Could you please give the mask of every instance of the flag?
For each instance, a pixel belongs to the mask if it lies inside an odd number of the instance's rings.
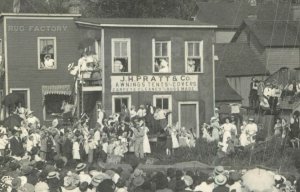
[[[20,0],[14,0],[13,3],[13,13],[19,13],[20,11]]]

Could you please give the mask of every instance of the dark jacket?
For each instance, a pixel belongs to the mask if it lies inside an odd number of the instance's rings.
[[[23,147],[23,142],[22,144],[21,138],[12,137],[10,140],[10,144],[11,154],[12,156],[23,157],[25,153],[25,151]]]

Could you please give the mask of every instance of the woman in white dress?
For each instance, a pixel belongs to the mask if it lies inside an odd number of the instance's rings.
[[[79,139],[76,139],[73,143],[72,153],[73,155],[73,159],[76,160],[80,160],[80,150]]]
[[[232,125],[227,117],[225,120],[225,123],[221,126],[223,133],[223,143],[227,143],[228,138],[231,138],[231,133]]]
[[[172,142],[172,150],[179,148],[179,143],[177,137],[177,131],[179,128],[179,126],[178,121],[176,125],[176,126],[171,128],[169,131],[170,131],[171,138]]]
[[[147,134],[149,131],[148,127],[144,126],[144,130],[145,130],[144,134],[143,147],[144,154],[151,153],[151,150],[149,140]]]
[[[241,134],[239,139],[240,141],[240,145],[243,146],[247,146],[249,143],[250,145],[250,143],[247,136],[246,130],[247,122],[245,121],[243,121],[241,128]]]

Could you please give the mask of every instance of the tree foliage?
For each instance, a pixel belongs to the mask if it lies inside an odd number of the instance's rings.
[[[167,17],[187,19],[194,14],[194,10],[197,6],[195,0],[80,0],[81,4],[81,12],[84,17],[121,17],[130,18],[139,17],[143,18],[150,17]],[[68,13],[68,7],[70,4],[70,0],[21,0],[21,6],[20,13]],[[13,6],[13,0],[0,0],[0,12],[12,12]]]

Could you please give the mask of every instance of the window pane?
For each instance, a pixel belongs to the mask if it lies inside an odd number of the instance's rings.
[[[188,56],[193,56],[193,43],[188,43]]]
[[[156,99],[156,106],[157,108],[161,108],[162,110],[162,99]]]
[[[122,52],[121,53],[122,55],[120,56],[127,56],[127,42],[122,42],[121,45],[122,47],[121,48]]]
[[[161,43],[155,43],[155,56],[161,56]]]
[[[121,56],[120,43],[121,42],[115,42],[115,51],[114,49],[115,53],[115,57],[120,57]]]
[[[117,113],[121,112],[121,99],[120,98],[116,98],[115,101],[115,112]]]
[[[194,46],[194,56],[200,56],[200,43],[195,43]]]
[[[164,98],[163,101],[163,109],[169,109],[169,107],[168,98]]]
[[[167,45],[169,44],[165,43],[162,43],[162,56],[168,56],[168,46]]]

